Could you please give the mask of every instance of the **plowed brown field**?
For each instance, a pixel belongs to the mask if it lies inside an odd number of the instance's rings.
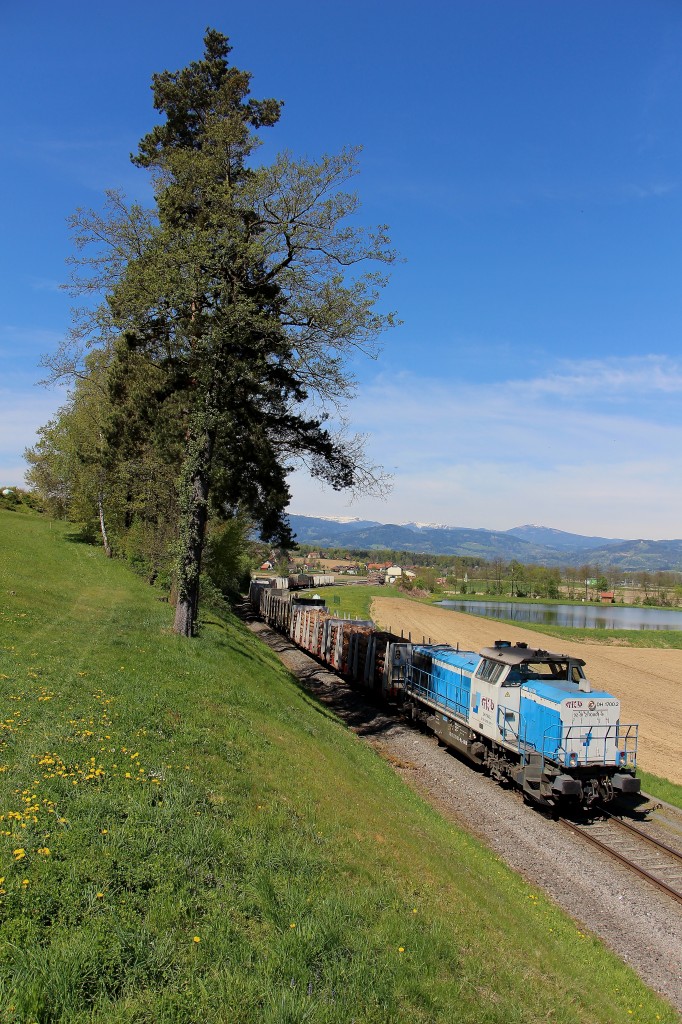
[[[682,650],[612,647],[597,644],[568,642],[521,628],[504,625],[485,618],[420,604],[406,599],[378,597],[372,601],[372,616],[378,624],[395,632],[411,633],[413,641],[421,642],[423,636],[435,643],[459,644],[461,648],[477,651],[499,639],[525,642],[532,646],[582,657],[586,663],[586,673],[594,688],[611,692],[621,699],[621,722],[639,723],[638,763],[642,769],[682,785]]]

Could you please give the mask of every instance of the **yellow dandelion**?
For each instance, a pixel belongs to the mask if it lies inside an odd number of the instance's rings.
[[[104,828],[100,830],[101,834],[105,835],[108,834],[108,829]]]
[[[296,924],[293,922],[289,925],[290,929],[294,929],[296,928]]]
[[[16,861],[23,859],[26,855],[24,848],[18,848],[13,851],[13,855]]]
[[[97,892],[96,894],[96,898],[98,899],[102,899],[104,897],[104,893],[102,892]]]
[[[45,847],[40,847],[37,851],[40,855],[45,856],[50,856],[50,852],[49,848]]]
[[[199,936],[194,936],[193,938],[193,942],[198,944],[201,940]]]
[[[403,953],[405,951],[404,947],[400,946],[402,947],[398,947],[398,951],[399,953]]]
[[[21,884],[23,885],[21,886],[27,886],[31,883],[29,883],[29,879],[23,879]]]

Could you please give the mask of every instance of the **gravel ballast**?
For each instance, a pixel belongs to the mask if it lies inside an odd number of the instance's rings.
[[[508,791],[451,754],[431,734],[421,732],[365,700],[363,695],[259,620],[247,622],[310,692],[332,709],[356,734],[367,739],[392,765],[401,777],[444,815],[478,837],[531,884],[538,886],[585,928],[592,932],[639,974],[643,981],[682,1011],[682,906],[577,836],[560,823],[525,805],[517,794]]]

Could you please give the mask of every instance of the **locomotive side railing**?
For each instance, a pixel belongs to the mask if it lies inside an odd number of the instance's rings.
[[[449,697],[435,689],[432,673],[427,670],[419,668],[413,664],[408,667],[405,685],[407,691],[438,705],[468,720],[469,714],[470,690],[465,687],[451,683],[450,685],[453,692],[453,697]]]

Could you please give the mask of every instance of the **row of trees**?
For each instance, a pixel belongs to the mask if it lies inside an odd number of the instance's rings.
[[[414,588],[435,591],[441,589],[456,590],[461,593],[483,593],[502,596],[584,599],[598,598],[600,592],[623,589],[639,591],[639,600],[657,604],[675,603],[682,595],[682,573],[675,571],[639,571],[627,574],[590,563],[561,567],[549,567],[498,558],[489,561],[471,556],[438,555],[392,550],[345,549],[334,547],[322,552],[326,558],[350,558],[362,567],[369,562],[388,562],[410,568],[416,572],[416,580],[402,584],[407,589]],[[301,551],[313,550],[313,545],[301,545]]]
[[[273,544],[292,546],[285,513],[289,498],[287,474],[299,463],[335,488],[383,489],[386,479],[365,458],[362,437],[348,435],[342,410],[354,387],[347,358],[359,350],[373,356],[380,333],[394,321],[376,307],[384,276],[364,264],[390,264],[394,258],[384,227],[370,232],[356,225],[357,196],[346,187],[357,170],[357,151],[350,150],[312,162],[283,154],[266,167],[253,164],[260,132],[279,121],[281,102],[250,98],[250,75],[230,65],[228,38],[214,30],[206,32],[204,58],[179,71],[153,77],[154,104],[163,120],[141,139],[133,164],[150,172],[156,201],[150,210],[109,192],[103,211],[78,210],[72,219],[76,250],[70,289],[86,301],[76,315],[69,342],[48,361],[52,380],[69,379],[69,401],[42,430],[37,445],[27,453],[30,483],[52,511],[85,521],[97,521],[107,553],[121,552],[143,561],[151,573],[171,573],[176,595],[175,631],[188,637],[196,631],[201,571],[209,552],[216,577],[223,578],[245,532],[256,526]]]

